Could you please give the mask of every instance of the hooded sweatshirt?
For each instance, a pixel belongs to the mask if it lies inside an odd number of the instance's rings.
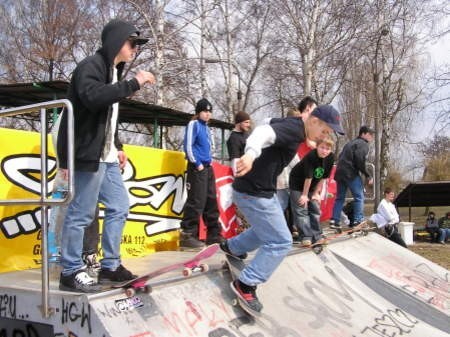
[[[121,81],[121,77],[125,63],[116,64],[118,81],[112,84],[114,62],[115,58],[130,35],[134,33],[139,35],[139,31],[131,24],[120,20],[112,20],[104,28],[102,32],[102,46],[95,54],[84,59],[75,68],[68,91],[68,98],[73,105],[74,119],[74,137],[75,171],[97,171],[105,142],[108,115],[112,109],[112,105],[129,96],[140,89],[139,82],[135,79]],[[57,145],[58,157],[61,168],[67,168],[67,114],[63,113]],[[121,151],[122,145],[118,138],[117,125],[116,121],[114,142],[117,149]]]

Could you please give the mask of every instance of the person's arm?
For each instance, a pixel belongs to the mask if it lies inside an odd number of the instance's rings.
[[[197,125],[196,121],[190,121],[186,127],[185,148],[186,155],[189,162],[195,164],[196,168],[197,167],[202,163],[197,162],[197,159],[195,155],[194,144],[197,131]]]
[[[298,201],[298,204],[306,208],[309,200],[308,196],[312,180],[312,178],[306,178],[303,185],[303,190],[301,195]]]
[[[262,149],[270,146],[275,143],[276,137],[275,131],[273,129],[270,125],[262,125],[255,128],[251,135],[247,139],[245,150],[245,154],[237,161],[236,166],[236,176],[239,177],[244,175],[250,171],[252,167],[254,160],[260,156]]]
[[[360,143],[356,143],[355,146],[353,153],[354,155],[353,160],[354,158],[354,164],[357,169],[368,179],[370,180],[371,178],[370,174],[367,170],[366,165],[366,158],[368,151],[368,145],[366,144]],[[361,140],[362,143],[365,140]]]
[[[321,202],[321,192],[323,188],[325,180],[326,179],[320,179],[315,188],[312,195],[311,200],[315,200],[319,202]]]

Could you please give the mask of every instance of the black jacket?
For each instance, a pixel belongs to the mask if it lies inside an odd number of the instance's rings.
[[[367,171],[366,166],[366,159],[369,149],[368,143],[365,139],[358,137],[345,145],[340,155],[337,163],[337,167],[335,175],[335,181],[341,181],[348,182],[353,180],[360,172],[370,179],[370,175]]]
[[[129,36],[133,33],[138,33],[137,29],[132,25],[119,20],[113,20],[104,27],[102,34],[102,47],[93,55],[86,58],[80,62],[74,70],[68,92],[68,98],[73,105],[74,113],[74,134],[75,170],[82,171],[97,171],[105,141],[108,112],[112,109],[112,105],[129,96],[140,88],[139,84],[135,78],[124,81],[120,80],[125,63],[120,63],[116,66],[118,71],[118,82],[112,84],[113,61]],[[64,112],[58,134],[57,149],[60,168],[67,168],[67,114]],[[116,125],[115,144],[118,150],[122,149],[122,145],[118,139],[117,127]]]

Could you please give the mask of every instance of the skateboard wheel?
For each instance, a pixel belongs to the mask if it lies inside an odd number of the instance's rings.
[[[125,293],[127,297],[131,297],[135,295],[136,292],[134,288],[127,288],[125,291]]]
[[[184,277],[188,277],[192,275],[192,270],[188,268],[184,268],[182,272],[182,273]]]
[[[234,306],[238,306],[238,299],[234,298],[231,303],[233,307]]]
[[[152,292],[152,287],[148,285],[145,285],[143,288],[144,293],[147,293],[148,294]]]
[[[207,272],[209,269],[209,265],[207,264],[200,264],[199,267],[200,267],[200,271],[203,272]]]

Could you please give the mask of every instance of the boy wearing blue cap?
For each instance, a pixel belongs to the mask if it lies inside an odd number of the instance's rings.
[[[236,162],[236,178],[233,184],[233,200],[252,226],[237,236],[221,243],[222,250],[228,254],[238,257],[243,257],[248,252],[257,250],[255,257],[242,271],[237,280],[231,283],[231,288],[248,306],[252,311],[261,311],[262,306],[256,295],[256,286],[262,283],[266,282],[284,258],[292,246],[292,237],[287,225],[283,212],[276,196],[276,178],[295,155],[299,144],[307,138],[316,141],[327,138],[333,131],[344,135],[340,122],[340,114],[331,105],[323,105],[318,107],[312,112],[311,116],[304,121],[299,117],[275,118],[271,119],[268,124],[258,126],[248,138],[245,149],[245,154]]]

